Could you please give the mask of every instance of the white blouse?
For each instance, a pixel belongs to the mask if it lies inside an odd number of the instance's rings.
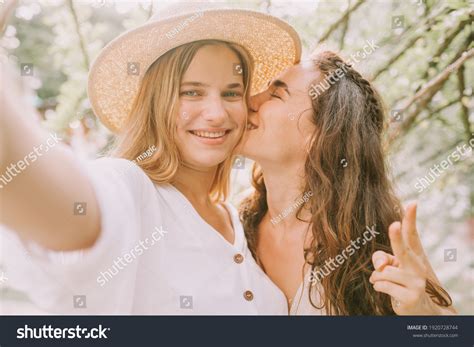
[[[3,260],[10,285],[26,292],[39,307],[52,313],[67,314],[199,315],[273,315],[288,314],[286,300],[283,294],[258,266],[251,255],[236,210],[226,203],[234,227],[235,241],[232,245],[218,232],[202,219],[185,196],[170,184],[155,185],[137,165],[124,159],[104,158],[88,164],[86,169],[94,187],[101,214],[101,234],[93,247],[89,250],[70,252],[58,252],[46,251],[31,243],[23,247],[17,236],[10,233],[8,246],[3,247]],[[75,217],[80,218],[83,213],[87,213],[87,206],[78,201],[74,208]],[[20,258],[18,252],[28,253]]]
[[[304,276],[303,280],[290,304],[290,315],[326,315],[326,310],[322,308],[323,290],[322,286],[318,283],[312,284],[310,275],[311,271],[306,271],[306,275]],[[309,299],[311,294],[311,300]]]

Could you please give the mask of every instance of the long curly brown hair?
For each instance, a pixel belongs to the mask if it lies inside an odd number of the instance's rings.
[[[305,260],[313,271],[322,266],[327,259],[334,258],[350,245],[351,241],[361,237],[366,228],[375,225],[379,234],[328,275],[320,280],[323,291],[322,307],[318,307],[313,301],[311,291],[316,289],[311,286],[309,296],[311,304],[317,308],[324,308],[329,315],[394,315],[389,295],[375,291],[369,281],[373,268],[371,258],[376,249],[392,253],[388,233],[389,224],[402,218],[402,207],[392,188],[385,160],[383,134],[387,125],[384,107],[380,97],[372,85],[335,53],[326,50],[312,58],[315,71],[320,71],[326,81],[339,70],[344,72],[337,82],[331,85],[312,101],[312,118],[315,128],[305,165],[305,186],[302,192],[312,192],[311,198],[297,213],[298,219],[304,207],[311,212],[311,227],[312,239],[310,247],[305,250]],[[241,217],[252,254],[256,257],[258,226],[267,212],[266,188],[262,172],[256,163],[253,170],[253,185],[256,191],[242,203],[240,210]],[[437,304],[449,307],[452,302],[446,291],[429,279],[426,290]]]

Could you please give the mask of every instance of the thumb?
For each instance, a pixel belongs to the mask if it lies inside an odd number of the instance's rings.
[[[379,250],[375,252],[374,252],[372,256],[372,262],[375,269],[375,270],[380,271],[386,266],[390,265],[393,266],[398,266],[399,264],[396,258],[392,255],[383,251]]]

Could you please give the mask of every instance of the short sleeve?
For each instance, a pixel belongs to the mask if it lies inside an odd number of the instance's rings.
[[[113,279],[106,283],[100,279],[104,271],[116,264],[121,255],[133,248],[140,238],[141,222],[141,210],[143,191],[151,182],[144,172],[134,163],[125,159],[111,158],[105,158],[83,163],[82,168],[90,179],[100,209],[101,231],[97,240],[91,249],[68,252],[57,252],[44,249],[33,243],[21,241],[13,232],[4,232],[2,236],[3,241],[3,262],[8,278],[8,284],[14,288],[24,292],[40,309],[56,314],[130,314],[130,306],[133,301],[134,286],[137,269],[137,262],[121,267]],[[87,212],[87,205],[77,207]]]

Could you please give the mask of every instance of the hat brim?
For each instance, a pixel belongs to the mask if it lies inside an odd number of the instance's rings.
[[[123,122],[130,111],[139,89],[142,77],[150,65],[158,58],[172,49],[187,43],[210,39],[226,41],[238,44],[247,50],[253,60],[254,68],[252,79],[251,93],[257,93],[265,87],[269,80],[287,68],[300,61],[301,55],[301,43],[296,31],[285,22],[277,18],[255,11],[239,9],[212,9],[191,14],[186,14],[149,23],[124,33],[109,43],[100,53],[92,65],[89,73],[88,94],[94,112],[101,122],[113,132],[119,132]]]

